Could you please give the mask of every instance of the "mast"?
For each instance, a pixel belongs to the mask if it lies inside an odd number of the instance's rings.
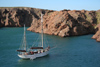
[[[43,46],[43,14],[41,12],[41,30],[42,42],[42,48]]]
[[[21,49],[22,48],[21,50],[16,50],[19,52],[26,52],[26,36],[25,27],[25,23],[24,26],[24,35],[22,45]]]
[[[26,36],[25,27],[25,23],[24,25],[24,46],[25,44],[24,50],[26,50]]]

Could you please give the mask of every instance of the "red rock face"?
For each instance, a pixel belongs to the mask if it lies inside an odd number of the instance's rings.
[[[35,21],[39,19],[40,19],[41,11],[44,13],[49,10],[38,9],[34,8],[30,8],[22,7],[18,8],[14,7],[16,8],[0,8],[0,27],[20,27],[24,26],[25,23],[27,27],[28,25],[28,27],[31,26],[32,21],[34,21],[35,19]]]
[[[97,26],[97,32],[91,37],[94,39],[96,39],[96,41],[100,42],[100,22]]]
[[[64,11],[59,11],[49,12],[45,13],[44,17],[43,18],[43,25],[44,33],[52,35],[57,35],[62,37],[71,36],[81,35],[90,34],[95,32],[94,28],[92,24],[96,24],[96,22],[92,19],[88,21],[86,16],[85,13],[88,13],[90,16],[91,12],[90,14],[88,10],[88,12],[84,11],[72,11],[62,10]],[[35,21],[35,23],[33,20],[32,24],[33,24],[28,30],[34,31],[35,32],[39,32],[40,34],[41,30],[41,27],[40,18],[38,22]],[[95,14],[92,15],[95,16]],[[91,21],[92,20],[94,21]],[[90,21],[92,22],[89,22]]]
[[[25,24],[27,25],[25,26],[30,26],[27,30],[35,32],[41,33],[41,12],[45,13],[44,14],[43,19],[43,28],[44,32],[43,33],[51,35],[57,35],[63,37],[71,36],[75,36],[89,34],[95,33],[95,29],[94,27],[99,23],[100,19],[100,10],[96,11],[92,11],[80,10],[82,11],[74,10],[67,10],[57,11],[47,10],[32,8],[21,7],[19,8],[0,8],[0,27],[21,27]],[[97,26],[98,30],[96,34],[92,37],[98,40],[100,40],[99,35],[99,28],[100,26]]]
[[[97,23],[98,23],[96,27],[96,33],[91,37],[94,39],[96,39],[96,41],[100,42],[100,10],[96,11],[96,13]]]

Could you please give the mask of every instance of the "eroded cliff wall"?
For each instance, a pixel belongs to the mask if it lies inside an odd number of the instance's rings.
[[[44,18],[43,25],[44,33],[52,35],[57,35],[63,37],[69,36],[73,36],[82,35],[95,33],[95,27],[97,24],[96,11],[90,11],[80,10],[82,11],[72,10],[73,11],[69,10],[64,10],[60,11],[50,11],[46,12],[44,16],[42,17]],[[41,30],[41,26],[40,19],[37,21],[32,22],[32,25],[31,26],[28,30],[36,32],[39,32],[40,34]]]
[[[22,7],[3,7],[1,8],[0,9],[0,27],[22,27],[25,23],[26,25],[27,26],[31,26],[32,21],[35,20],[39,20],[40,18],[41,12],[45,13],[45,12],[49,10],[38,9],[34,8]]]
[[[66,10],[56,11],[50,10],[38,9],[34,8],[22,7],[3,7],[1,8],[0,9],[0,27],[21,27],[25,24],[29,27],[28,30],[30,31],[37,32],[41,33],[41,11],[44,14],[43,19],[43,29],[45,34],[56,35],[63,37],[70,36],[75,36],[80,35],[91,34],[97,32],[92,38],[97,39],[97,41],[100,41],[100,33],[99,35],[100,30],[100,28],[99,30],[100,25],[98,25],[100,21],[100,10],[96,11],[79,10]]]

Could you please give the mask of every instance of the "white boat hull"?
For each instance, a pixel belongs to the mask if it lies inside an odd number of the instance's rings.
[[[18,54],[19,57],[23,59],[31,59],[32,60],[36,58],[41,57],[48,55],[49,51],[45,51],[47,52],[33,54],[34,55],[28,55],[22,54]]]

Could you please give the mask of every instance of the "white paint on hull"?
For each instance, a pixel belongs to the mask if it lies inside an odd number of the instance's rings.
[[[23,59],[31,59],[32,60],[36,58],[41,57],[48,55],[49,51],[45,51],[47,52],[33,54],[34,55],[28,55],[22,54],[18,54],[19,57]]]

